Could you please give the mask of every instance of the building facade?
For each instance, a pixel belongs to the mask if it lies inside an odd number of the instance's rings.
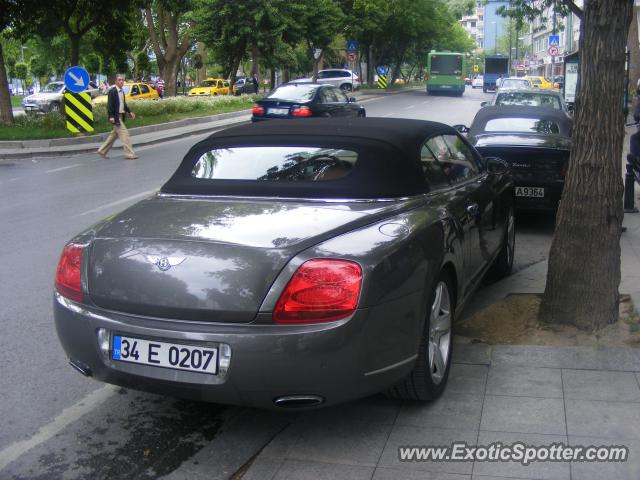
[[[553,8],[548,8],[531,24],[529,33],[525,35],[523,40],[526,52],[523,60],[528,75],[541,76],[550,79],[556,76],[564,74],[564,56],[577,51],[578,47],[580,28],[580,20],[575,14],[570,14],[566,17],[554,12]],[[550,49],[550,39],[553,35],[559,38],[556,55],[552,55]],[[582,0],[574,2],[582,8]]]

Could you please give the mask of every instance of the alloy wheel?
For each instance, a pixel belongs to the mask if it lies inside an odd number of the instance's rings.
[[[444,281],[440,281],[437,285],[435,291],[435,297],[431,307],[428,342],[428,365],[431,378],[434,384],[439,384],[445,376],[451,350],[451,304],[448,286]]]

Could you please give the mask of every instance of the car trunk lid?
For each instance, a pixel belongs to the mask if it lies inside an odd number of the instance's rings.
[[[408,207],[411,202],[385,202],[339,203],[293,201],[219,200],[158,196],[137,204],[121,213],[99,228],[88,250],[87,285],[90,299],[99,307],[133,314],[193,321],[239,323],[252,321],[275,278],[289,260],[299,252],[319,242]]]

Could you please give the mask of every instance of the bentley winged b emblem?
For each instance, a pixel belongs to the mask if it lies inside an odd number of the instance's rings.
[[[155,265],[162,271],[168,271],[171,267],[179,265],[187,258],[185,257],[168,257],[157,255],[144,255],[147,260],[151,263]]]

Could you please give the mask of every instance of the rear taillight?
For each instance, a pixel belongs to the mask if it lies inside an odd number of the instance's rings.
[[[287,324],[312,323],[333,321],[341,319],[350,315],[356,310],[362,282],[362,270],[359,264],[350,261],[329,259],[314,259],[306,262],[297,270],[288,284],[277,303],[273,313],[274,323]]]
[[[306,106],[301,106],[303,107],[296,107],[292,110],[291,115],[295,117],[310,117],[312,116],[312,112],[310,108]]]
[[[259,105],[254,105],[252,109],[252,114],[256,116],[261,116],[265,114],[265,111],[263,107]]]
[[[81,302],[83,299],[81,284],[81,266],[84,246],[78,244],[70,243],[65,246],[61,255],[58,265],[55,278],[55,288],[61,295],[77,302]]]

